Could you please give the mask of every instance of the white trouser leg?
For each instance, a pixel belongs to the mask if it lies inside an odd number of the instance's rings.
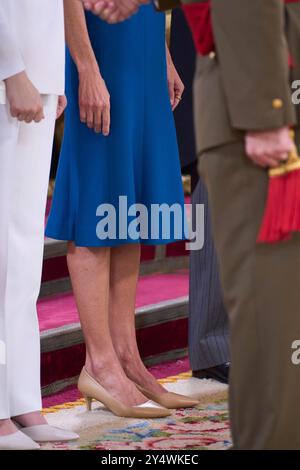
[[[36,411],[41,409],[40,377],[40,341],[36,310],[36,303],[40,286],[44,238],[44,218],[49,174],[57,103],[57,96],[44,96],[45,119],[39,124],[31,124],[19,123],[10,118],[7,106],[0,106],[0,340],[4,341],[6,346],[6,364],[0,364],[0,419]]]

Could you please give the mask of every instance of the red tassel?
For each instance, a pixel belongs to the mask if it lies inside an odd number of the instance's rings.
[[[282,233],[287,236],[295,232],[300,231],[300,170],[291,172],[288,176],[285,199],[285,209],[283,213],[282,222]]]
[[[294,232],[300,232],[300,160],[295,146],[290,155],[289,161],[276,170],[271,170],[271,174],[268,191],[267,202],[262,224],[257,240],[258,243],[274,243],[287,240],[291,237]],[[282,172],[282,174],[274,175],[274,171]]]
[[[285,240],[287,237],[282,228],[285,202],[285,195],[287,191],[287,178],[289,175],[270,177],[266,207],[261,228],[257,241],[259,243],[274,243]],[[285,220],[285,227],[287,224],[287,220]]]

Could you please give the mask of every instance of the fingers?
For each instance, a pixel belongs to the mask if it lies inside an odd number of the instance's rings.
[[[83,3],[86,10],[91,10],[92,8],[92,4],[88,1],[84,1]]]
[[[103,103],[97,106],[81,107],[80,110],[80,119],[82,123],[86,124],[89,128],[94,130],[97,133],[101,133],[105,136],[108,136],[110,132],[110,107],[109,103]]]
[[[275,168],[288,159],[288,154],[287,152],[278,154],[274,153],[275,154],[269,154],[261,152],[247,152],[247,153],[249,157],[254,163],[263,168]]]
[[[246,153],[251,160],[260,167],[267,168],[275,168],[285,161],[289,158],[289,154],[293,149],[294,144],[291,139],[288,126],[272,131],[264,131],[250,132],[246,133]]]
[[[284,161],[288,160],[289,155],[288,152],[282,152],[284,153],[279,153],[278,156],[278,158],[280,162],[284,162]]]
[[[91,11],[102,19],[109,23],[116,23],[124,20],[128,18],[135,13],[138,9],[141,3],[148,3],[148,1],[126,0],[126,2],[123,0],[114,1],[112,0],[105,0],[91,1],[87,0],[83,2],[86,9]]]
[[[63,96],[59,96],[57,108],[56,119],[59,119],[61,117],[65,110],[67,106],[67,99],[65,95],[61,95]]]
[[[254,163],[262,168],[275,168],[283,161],[272,156],[268,155],[262,155],[256,156],[258,155],[249,155],[250,158]]]
[[[98,0],[98,2],[93,2],[86,0],[88,1],[84,1],[84,5],[85,9],[90,10],[91,10],[96,14],[100,14],[101,10],[102,10],[107,7],[108,1],[104,0]]]
[[[265,160],[267,163],[267,167],[274,168],[278,167],[279,164],[283,162],[282,158],[277,157],[273,155],[267,155],[265,156]],[[288,154],[285,159],[283,160],[286,160],[288,158]]]
[[[80,118],[81,122],[97,133],[103,132],[104,135],[108,135],[110,123],[110,95],[104,81],[99,73],[94,74],[86,73],[82,73],[79,78],[79,100]]]
[[[96,107],[94,111],[94,131],[97,133],[101,133],[102,127],[102,112],[100,107]]]
[[[110,132],[110,104],[109,106],[108,104],[104,106],[102,117],[102,131],[104,136],[108,136]]]
[[[182,99],[183,94],[185,89],[185,87],[183,83],[177,73],[176,74],[177,76],[175,77],[174,90],[175,97],[174,100],[173,111],[176,109]]]
[[[90,128],[93,129],[94,127],[94,107],[92,106],[90,106],[84,103],[81,103],[80,106],[80,119],[81,123],[86,125]]]
[[[125,18],[121,15],[119,10],[117,8],[115,11],[111,12],[107,12],[107,17],[106,21],[110,24],[114,24],[120,22],[122,22]]]
[[[19,110],[15,108],[11,108],[11,116],[15,118],[20,122],[24,122],[28,124],[32,123],[33,122],[39,123],[40,121],[44,119],[44,111],[42,106],[38,106],[34,109],[30,110]]]
[[[43,109],[41,110],[40,110],[39,114],[38,112],[34,119],[35,122],[38,123],[42,121],[45,117]]]
[[[102,19],[111,24],[114,24],[122,21],[125,19],[117,4],[112,3],[114,4],[106,5],[108,6],[104,9],[103,9],[101,14],[99,13]]]
[[[95,108],[94,111],[94,131],[97,133],[101,133],[105,136],[108,136],[110,132],[110,107],[109,103],[103,102],[100,106]]]
[[[32,119],[33,114],[27,112],[21,111],[18,114],[17,112],[15,116],[19,122],[25,122],[29,123],[33,120]]]
[[[174,109],[175,99],[175,95],[174,82],[173,80],[169,80],[168,83],[169,93],[170,97],[170,101],[172,109]]]
[[[89,128],[92,129],[94,128],[94,109],[91,107],[90,106],[87,110],[87,119],[86,123]]]
[[[81,123],[86,124],[87,122],[87,110],[85,105],[84,104],[80,104],[80,119]]]
[[[175,92],[175,96],[173,108],[173,112],[176,109],[182,99],[180,94],[179,96],[179,94]]]
[[[40,94],[28,77],[25,72],[22,72],[13,76],[6,80],[6,93],[8,102],[10,106],[10,112],[11,116],[21,122],[30,123],[34,121],[39,122],[44,118],[43,105],[43,101]]]
[[[23,121],[27,122],[25,123],[30,123],[35,120],[35,114],[32,112],[31,112],[26,115],[25,116],[22,120]]]
[[[181,90],[175,89],[174,96],[175,94],[174,98],[173,111],[175,110],[180,103],[181,102],[184,89]]]
[[[97,2],[92,4],[89,2],[84,2],[84,5],[87,10],[91,10],[95,15],[99,16],[104,20],[108,21],[113,15],[119,14],[119,10],[114,2],[109,1],[105,0],[100,0]]]

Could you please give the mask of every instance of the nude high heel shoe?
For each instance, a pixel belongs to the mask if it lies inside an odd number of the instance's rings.
[[[191,397],[170,392],[163,393],[157,394],[150,391],[136,384],[137,388],[143,393],[143,395],[159,404],[165,408],[170,409],[174,409],[189,408],[194,407],[200,404],[200,401]]]
[[[123,404],[108,393],[93,377],[89,375],[85,368],[83,368],[78,381],[78,389],[84,397],[86,401],[88,410],[91,410],[92,399],[94,399],[100,402],[114,414],[119,417],[148,419],[149,418],[161,418],[170,416],[170,411],[151,401],[146,402],[138,406],[127,406]]]

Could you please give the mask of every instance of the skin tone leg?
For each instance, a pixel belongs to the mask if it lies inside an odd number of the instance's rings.
[[[23,415],[17,416],[13,418],[17,423],[24,427],[36,426],[38,425],[47,424],[47,422],[41,412],[37,411],[38,412],[34,412]]]
[[[86,362],[86,369],[109,393],[124,404],[131,406],[139,405],[146,402],[147,398],[142,395],[127,377],[119,361],[113,346],[110,331],[108,318],[109,310],[109,287],[111,252],[111,248],[80,248],[70,242],[68,252],[68,263],[77,305],[86,342],[87,353]]]
[[[0,437],[15,433],[17,432],[17,428],[16,427],[10,419],[5,419],[7,420],[0,420]]]
[[[40,411],[35,411],[37,412],[33,412],[17,416],[12,418],[12,420],[9,419],[5,420],[0,420],[0,436],[8,435],[14,433],[18,430],[13,421],[14,421],[23,427],[28,427],[42,425],[48,423]]]
[[[18,416],[13,418],[17,423],[23,427],[27,427],[39,425],[48,424],[41,412],[37,411],[38,412],[34,412]],[[0,420],[0,436],[12,434],[18,431],[18,429],[12,420],[8,419],[6,420]]]
[[[137,283],[139,274],[140,260],[140,245],[126,245],[111,249],[111,256],[109,314],[110,328],[113,344],[115,350],[126,374],[132,381],[150,390],[155,393],[165,393],[164,389],[148,371],[143,363],[139,353],[136,339],[135,320],[135,306]]]

